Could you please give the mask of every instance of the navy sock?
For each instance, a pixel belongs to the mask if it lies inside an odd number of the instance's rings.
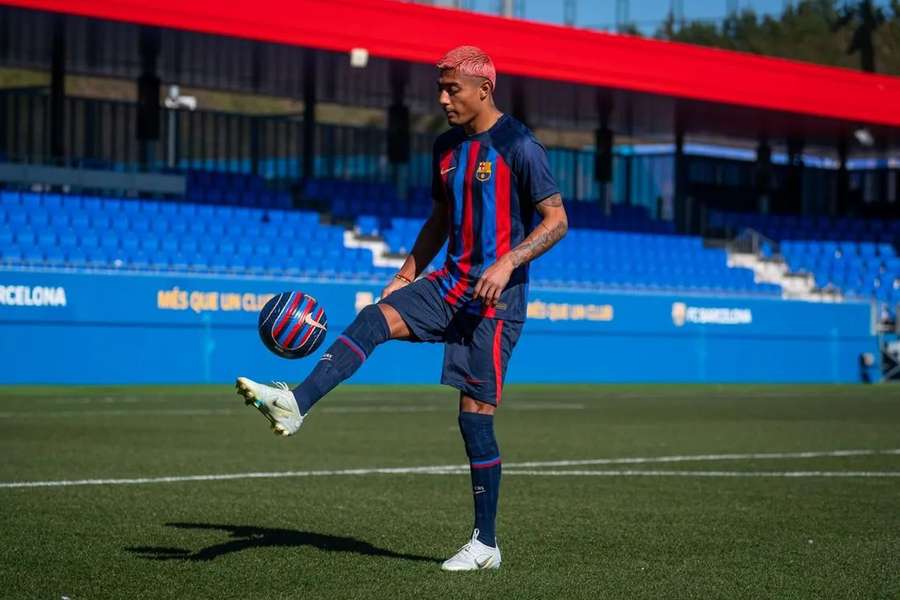
[[[475,518],[475,527],[478,531],[477,539],[488,546],[496,546],[496,518],[501,476],[501,462],[493,426],[493,415],[480,414],[462,411],[459,415],[459,426],[465,443],[466,451],[470,464],[470,471],[473,491]]]
[[[351,324],[325,352],[310,374],[293,392],[301,413],[305,416],[315,403],[341,382],[353,375],[375,348],[379,344],[391,338],[388,324],[381,311],[376,305],[369,305],[362,310]]]

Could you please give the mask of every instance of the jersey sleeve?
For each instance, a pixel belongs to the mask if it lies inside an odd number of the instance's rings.
[[[516,175],[522,189],[532,203],[536,204],[555,194],[559,193],[559,189],[551,173],[546,150],[534,137],[528,137],[521,145],[516,167]]]

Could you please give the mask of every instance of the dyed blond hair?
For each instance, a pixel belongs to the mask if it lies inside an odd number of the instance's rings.
[[[496,71],[492,59],[482,50],[474,46],[459,46],[449,51],[437,64],[438,70],[454,70],[462,75],[485,78],[491,84],[492,90],[496,86]]]

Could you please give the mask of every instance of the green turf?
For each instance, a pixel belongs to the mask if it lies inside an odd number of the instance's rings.
[[[19,599],[216,598],[900,598],[900,477],[803,477],[596,476],[515,474],[515,463],[531,461],[900,448],[900,387],[814,386],[510,386],[496,424],[506,470],[498,529],[505,564],[498,573],[442,574],[438,563],[464,542],[472,523],[468,474],[380,474],[35,488],[0,488],[0,597]],[[283,441],[270,434],[263,418],[223,387],[24,388],[0,387],[0,482],[11,482],[464,464],[452,391],[437,387],[343,387],[319,404],[297,437]],[[763,472],[900,472],[900,453],[858,456],[592,465],[550,469]]]

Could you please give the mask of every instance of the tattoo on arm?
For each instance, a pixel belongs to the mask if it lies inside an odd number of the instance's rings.
[[[512,261],[515,268],[533,260],[546,252],[562,238],[567,233],[567,222],[561,221],[556,224],[552,229],[547,227],[543,222],[519,245],[511,252]]]
[[[544,218],[525,240],[510,252],[510,256],[514,269],[533,260],[546,252],[565,236],[568,230],[568,224],[561,195],[557,193],[543,200],[537,204],[537,211]]]

